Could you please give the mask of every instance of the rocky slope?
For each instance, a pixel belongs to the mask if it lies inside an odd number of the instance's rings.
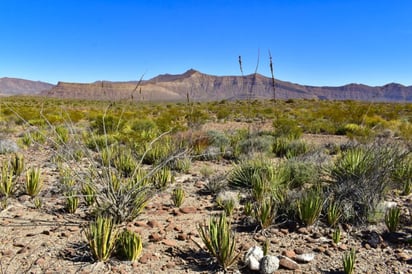
[[[38,94],[43,91],[50,90],[54,85],[48,83],[37,81],[33,81],[15,78],[9,78],[5,77],[0,79],[0,95],[7,95],[30,94]]]
[[[253,98],[270,99],[274,97],[285,99],[294,98],[340,100],[394,101],[412,101],[412,86],[405,86],[393,83],[378,87],[374,87],[360,84],[353,84],[337,87],[324,87],[306,86],[278,80],[275,81],[275,91],[273,88],[272,79],[258,74],[243,76],[216,76],[204,74],[192,69],[182,74],[175,75],[167,74],[161,75],[140,83],[136,82],[97,82],[89,84],[81,84],[60,82],[49,91],[42,94],[53,97],[105,100],[121,99],[176,101],[186,100],[188,95],[191,100],[199,101],[214,100],[229,100]]]

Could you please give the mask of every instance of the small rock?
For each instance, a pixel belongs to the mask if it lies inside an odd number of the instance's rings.
[[[48,230],[45,230],[41,232],[41,234],[45,235],[49,235],[52,233]]]
[[[275,272],[279,267],[279,259],[275,256],[269,255],[265,255],[260,261],[260,273],[265,274],[271,274]]]
[[[403,262],[410,260],[408,259],[412,259],[410,258],[412,257],[407,254],[403,252],[398,253],[396,254],[396,258],[400,261],[404,261]]]
[[[296,255],[295,251],[291,250],[286,250],[282,252],[282,256],[283,255],[291,259],[293,259]]]
[[[333,253],[331,250],[327,249],[325,252],[326,255],[330,257],[332,257]]]
[[[302,263],[307,263],[311,261],[315,258],[315,254],[313,253],[306,253],[297,255],[296,254],[295,261]]]
[[[181,207],[183,208],[179,208],[179,211],[184,214],[196,213],[197,209],[196,211],[196,208],[192,207]]]
[[[168,246],[173,247],[177,246],[177,242],[173,240],[169,239],[165,239],[161,242],[165,245]]]
[[[134,224],[135,226],[140,227],[148,227],[147,223],[144,221],[136,221]]]
[[[304,254],[305,252],[305,250],[301,248],[295,248],[294,251],[296,254]]]
[[[286,269],[290,270],[294,270],[299,269],[299,265],[296,262],[289,258],[284,256],[280,256],[279,259],[279,265]]]
[[[301,227],[296,231],[299,232],[301,234],[305,234],[305,235],[309,234],[309,233],[306,227]]]
[[[319,247],[315,247],[313,250],[314,252],[323,253],[324,253],[326,249],[324,247],[318,246]]]
[[[35,265],[39,265],[40,267],[45,265],[46,261],[44,258],[40,258],[35,261]]]
[[[187,234],[185,233],[179,233],[177,237],[177,239],[181,241],[185,241],[189,238]]]
[[[163,239],[163,238],[160,234],[156,233],[151,233],[149,236],[149,241],[153,242],[157,242]]]
[[[249,269],[253,271],[258,271],[260,268],[260,260],[263,258],[264,254],[262,248],[259,246],[255,246],[250,248],[249,248],[244,257],[244,261],[247,266],[248,264]]]
[[[151,220],[147,222],[147,225],[152,228],[159,227],[161,226],[159,222],[155,220]]]
[[[147,262],[150,261],[156,258],[156,256],[154,254],[150,253],[145,253],[147,254],[143,254],[140,259],[139,262],[143,264],[149,263]]]
[[[7,250],[1,251],[2,256],[11,256],[15,253],[12,252],[14,251],[9,249]]]

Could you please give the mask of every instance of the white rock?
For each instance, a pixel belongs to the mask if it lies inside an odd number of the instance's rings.
[[[263,257],[260,262],[260,273],[265,274],[271,274],[275,272],[279,267],[279,259],[275,256],[269,255],[267,255]]]
[[[315,254],[313,253],[304,253],[306,254],[302,254],[296,255],[297,256],[293,259],[295,259],[295,261],[302,263],[307,263],[311,261],[315,258]]]
[[[247,252],[244,257],[244,261],[247,266],[248,264],[249,269],[254,271],[258,271],[260,267],[260,260],[263,258],[264,254],[262,248],[259,246],[255,246],[250,248],[249,249]]]

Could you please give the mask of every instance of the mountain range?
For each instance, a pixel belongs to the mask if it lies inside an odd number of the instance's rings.
[[[350,84],[336,87],[330,86],[307,86],[279,80],[273,82],[271,78],[258,74],[254,74],[242,76],[213,76],[191,69],[182,74],[162,74],[149,80],[122,82],[99,81],[92,83],[74,83],[60,82],[56,85],[13,78],[0,78],[0,94],[6,95],[29,94],[60,98],[70,98],[96,100],[119,100],[130,99],[144,101],[184,101],[188,99],[195,101],[238,100],[250,98],[257,99],[288,99],[297,98],[331,100],[352,100],[398,102],[412,102],[412,86],[405,86],[396,83],[392,83],[382,86],[369,86],[361,84]]]

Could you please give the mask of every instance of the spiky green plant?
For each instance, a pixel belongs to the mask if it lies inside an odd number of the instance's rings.
[[[119,258],[125,259],[129,261],[136,261],[140,255],[142,251],[143,246],[142,244],[142,240],[140,235],[135,233],[128,230],[123,230],[119,235],[116,242],[116,253],[121,257]]]
[[[320,190],[316,189],[311,189],[297,202],[297,206],[298,214],[300,221],[307,226],[313,225],[318,219],[321,213],[324,201]]]
[[[185,192],[183,188],[182,187],[178,187],[174,189],[172,195],[172,199],[174,206],[179,207],[183,204],[185,196]]]
[[[276,201],[273,197],[269,197],[260,202],[255,205],[254,217],[256,218],[260,225],[262,229],[266,229],[270,227],[273,223],[276,217],[277,209],[278,206]]]
[[[11,166],[13,171],[13,175],[18,177],[19,176],[22,174],[25,165],[24,158],[23,154],[17,153],[15,153],[10,161]]]
[[[65,204],[66,210],[70,213],[75,213],[79,205],[80,198],[79,197],[77,194],[77,191],[73,190],[71,190],[65,194],[66,198],[66,206]]]
[[[354,273],[355,264],[356,258],[356,251],[353,247],[352,249],[344,254],[342,259],[344,271],[345,274],[350,274]]]
[[[118,230],[112,218],[110,217],[106,217],[98,216],[95,221],[90,222],[89,226],[85,228],[85,233],[88,245],[95,260],[104,262],[108,260],[114,250],[116,246],[116,241],[118,233]]]
[[[13,175],[13,171],[10,167],[8,163],[9,162],[3,162],[3,165],[1,171],[0,189],[0,193],[6,197],[7,198],[14,193],[15,187],[15,181]]]
[[[341,206],[338,202],[332,201],[331,200],[327,209],[327,223],[328,223],[330,227],[335,227],[338,223],[340,219],[342,216],[342,210]]]
[[[26,193],[32,197],[34,197],[38,195],[41,190],[43,186],[43,182],[41,176],[41,169],[39,168],[30,168],[26,173]]]
[[[167,167],[163,167],[154,174],[151,179],[153,183],[153,184],[157,189],[162,190],[166,189],[169,184],[173,181],[173,176],[171,170]]]
[[[212,217],[209,221],[208,225],[204,224],[202,225],[198,225],[198,230],[200,237],[205,245],[210,254],[215,258],[220,266],[226,271],[236,260],[239,255],[236,252],[236,243],[235,234],[232,232],[230,223],[228,221],[224,212],[218,217]]]
[[[85,201],[88,206],[93,205],[96,199],[96,190],[94,186],[90,183],[84,183],[81,191]]]
[[[337,228],[333,231],[332,235],[332,239],[334,244],[338,244],[340,242],[341,238],[341,231],[339,227],[335,227]]]
[[[395,206],[390,208],[389,208],[385,214],[385,224],[389,232],[396,232],[399,226],[400,218],[401,214],[400,216],[401,211],[399,207]]]

